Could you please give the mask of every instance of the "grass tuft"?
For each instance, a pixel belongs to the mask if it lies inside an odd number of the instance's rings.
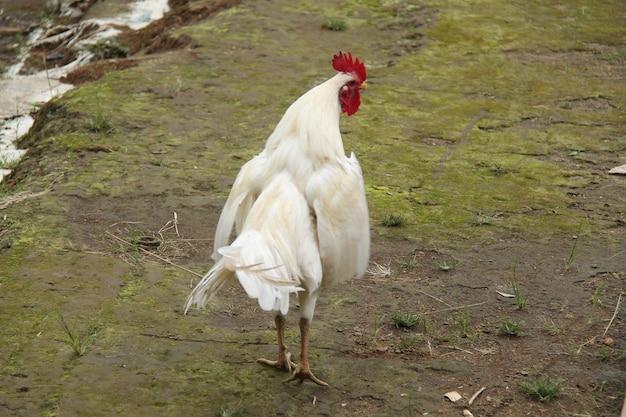
[[[402,271],[406,272],[413,269],[417,268],[419,265],[416,255],[413,255],[413,257],[407,260],[404,260],[398,261],[398,264],[402,270]]]
[[[11,158],[0,156],[0,169],[5,169],[12,170],[16,168],[20,162],[20,158]]]
[[[435,261],[436,264],[439,270],[446,272],[450,271],[454,269],[457,263],[458,262],[454,261],[449,264],[444,260],[445,261]]]
[[[343,31],[347,29],[347,24],[345,20],[340,18],[327,18],[322,25],[322,28],[331,31]]]
[[[595,312],[597,308],[598,305],[602,305],[602,303],[600,299],[600,295],[603,290],[604,290],[605,284],[604,282],[601,282],[596,288],[590,299],[591,306],[592,306],[588,319],[588,324],[592,324],[594,321]]]
[[[516,280],[516,266],[514,263],[511,267],[510,275],[510,279],[513,291],[515,302],[517,306],[520,310],[527,305],[527,299],[522,295]]]
[[[217,411],[216,410],[215,416],[218,417],[244,417],[248,414],[243,410],[238,408],[232,409],[228,407],[222,406],[221,405]]]
[[[500,329],[500,333],[507,336],[513,336],[518,337],[523,334],[523,330],[524,322],[522,321],[517,321],[511,318],[506,318],[501,324]]]
[[[405,328],[409,328],[414,326],[418,323],[419,319],[417,315],[414,315],[407,312],[399,312],[399,311],[392,314],[391,319],[397,328],[403,327]]]
[[[105,38],[99,40],[94,44],[84,46],[84,49],[90,52],[94,55],[94,60],[125,58],[129,55],[129,50],[128,46],[125,42],[121,42],[113,38]]]
[[[520,382],[520,385],[528,394],[537,398],[543,402],[559,396],[563,386],[563,379],[558,379],[554,380],[547,377],[543,377],[539,378],[532,378],[526,381]]]
[[[578,251],[578,244],[580,240],[581,237],[583,224],[581,223],[579,226],[578,234],[573,237],[574,241],[568,258],[564,260],[564,267],[566,271],[570,269],[574,261],[576,255]]]
[[[550,318],[545,316],[541,318],[541,322],[540,323],[542,331],[551,336],[555,336],[559,334],[560,332],[559,328],[555,322]]]
[[[70,346],[77,357],[83,356],[89,346],[90,346],[100,327],[100,317],[98,316],[90,325],[87,331],[82,333],[77,332],[75,325],[71,327],[70,326],[61,313],[57,319],[57,323],[59,327],[63,332],[61,340]]]
[[[112,130],[110,125],[106,118],[105,118],[100,106],[100,102],[98,97],[96,94],[96,113],[93,117],[89,117],[85,122],[85,127],[90,131],[101,134],[106,133]]]
[[[392,213],[385,215],[382,220],[382,222],[383,226],[388,227],[400,227],[404,225],[405,223],[405,218],[401,214],[397,215]]]
[[[452,316],[462,338],[469,338],[471,334],[470,333],[470,322],[469,311],[467,308],[462,312],[453,312]]]
[[[378,335],[380,331],[382,328],[382,322],[384,318],[384,314],[381,318],[374,312],[372,313],[373,317],[373,321],[374,327],[373,325],[372,339],[377,346],[378,344]]]
[[[398,346],[401,350],[407,350],[415,348],[424,342],[424,337],[420,334],[416,334],[418,335],[401,336]]]

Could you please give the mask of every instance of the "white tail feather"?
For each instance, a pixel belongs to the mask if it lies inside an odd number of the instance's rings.
[[[217,252],[222,255],[219,260],[207,273],[196,286],[188,298],[185,307],[185,314],[194,303],[199,307],[204,306],[217,291],[236,277],[250,298],[257,299],[261,308],[266,311],[279,310],[286,315],[289,308],[289,294],[303,290],[295,279],[290,277],[276,249],[258,232],[254,230],[250,230],[243,233],[229,246],[219,248]]]

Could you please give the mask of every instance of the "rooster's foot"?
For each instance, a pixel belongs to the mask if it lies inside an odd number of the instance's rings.
[[[271,367],[282,369],[288,372],[292,372],[297,366],[297,364],[291,361],[291,352],[286,352],[283,359],[279,358],[278,360],[274,361],[262,358],[258,359],[257,362]]]
[[[327,383],[317,378],[311,371],[308,366],[306,367],[301,367],[299,364],[293,373],[293,375],[284,381],[282,381],[286,383],[298,380],[301,384],[305,380],[309,380],[321,386],[328,386]]]

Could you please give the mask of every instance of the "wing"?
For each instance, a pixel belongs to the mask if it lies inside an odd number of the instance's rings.
[[[267,243],[275,249],[288,276],[297,285],[312,291],[316,289],[321,285],[322,273],[315,229],[311,215],[311,211],[305,198],[294,182],[290,174],[284,171],[274,176],[264,189],[256,201],[247,218],[244,227],[244,234],[252,230],[257,231],[262,235]]]
[[[322,260],[325,285],[343,281],[350,278],[362,276],[365,272],[369,260],[370,238],[369,219],[362,173],[356,158],[353,153],[349,159],[345,157],[338,163],[329,163],[317,170],[307,184],[305,195],[309,205],[316,217],[317,223],[317,231],[320,255]]]
[[[221,256],[218,252],[219,248],[229,245],[233,227],[236,226],[237,234],[239,234],[251,208],[261,192],[266,172],[266,161],[265,152],[262,152],[244,165],[241,169],[231,189],[229,196],[220,216],[215,234],[213,259],[218,260]]]

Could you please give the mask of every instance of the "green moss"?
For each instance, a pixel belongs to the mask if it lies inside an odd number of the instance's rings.
[[[391,2],[351,1],[330,5],[303,1],[286,5],[284,11],[319,29],[320,36],[341,36],[340,42],[351,40],[351,32],[376,30],[378,40],[369,40],[355,52],[368,63],[371,82],[358,115],[341,120],[346,150],[354,150],[363,166],[372,218],[377,220],[392,212],[404,215],[407,226],[397,230],[378,230],[384,234],[459,242],[485,235],[485,228],[474,227],[481,215],[499,219],[488,224],[493,231],[540,231],[548,223],[557,230],[574,231],[581,215],[567,209],[567,189],[585,187],[592,179],[591,171],[583,164],[565,166],[555,161],[572,150],[583,152],[620,151],[619,106],[608,106],[602,111],[588,111],[575,105],[561,106],[578,99],[615,100],[614,86],[569,65],[574,53],[592,51],[614,61],[621,58],[612,51],[594,49],[593,42],[609,42],[615,35],[615,4],[587,6],[581,2],[565,5],[517,2],[496,5],[487,1],[451,7],[446,1],[433,1],[427,6],[439,14]],[[223,180],[234,177],[242,164],[262,149],[263,143],[288,105],[307,89],[326,77],[319,69],[328,67],[328,50],[305,44],[298,36],[278,40],[265,30],[263,13],[243,6],[222,11],[218,16],[175,31],[193,36],[202,45],[196,51],[203,64],[167,56],[144,62],[141,67],[107,75],[103,81],[84,85],[66,96],[67,109],[86,120],[101,113],[112,130],[101,134],[90,132],[78,123],[76,129],[54,137],[72,153],[98,145],[111,149],[88,161],[88,169],[69,178],[69,184],[92,196],[130,197],[139,187],[156,196],[176,191],[193,194],[200,187],[211,187],[215,200],[224,199],[228,192]],[[393,45],[398,35],[387,28],[403,24],[406,31],[415,30],[417,17],[427,24],[420,28],[428,41],[418,54],[403,54],[394,59],[394,66],[387,66],[385,56],[365,52],[378,41]],[[340,34],[327,33],[319,28],[320,18],[344,15],[349,29]],[[184,159],[171,157],[169,150],[201,142]],[[196,91],[198,101],[178,107],[176,96],[187,91]],[[266,80],[269,69],[281,68],[281,88]],[[558,211],[558,218],[546,223],[534,214],[540,211]],[[294,30],[289,20],[273,22],[274,30],[287,32]],[[224,55],[216,59],[211,53],[219,44]],[[602,31],[589,30],[602,21]],[[167,64],[168,72],[157,70]],[[247,31],[235,30],[245,24]],[[269,51],[280,48],[278,56]]]
[[[128,274],[123,285],[119,290],[118,294],[121,299],[125,299],[132,298],[136,296],[145,289],[145,286],[142,275],[143,269],[138,267],[138,268],[131,270]]]
[[[558,51],[568,52],[581,49],[581,37],[587,42],[612,36],[614,29],[608,29],[604,35],[589,34],[585,30],[589,16],[580,16],[576,11],[538,4],[497,6],[485,1],[482,6],[457,5],[453,8],[443,7],[436,24],[425,30],[432,42],[416,56],[408,55],[398,58],[395,67],[373,69],[375,80],[363,98],[363,107],[357,116],[344,122],[350,132],[359,132],[359,137],[345,136],[346,148],[356,150],[366,178],[372,218],[378,218],[391,210],[407,214],[408,226],[393,234],[415,238],[437,239],[442,231],[446,241],[484,236],[485,230],[465,226],[480,213],[506,213],[490,226],[515,231],[540,231],[543,226],[573,233],[581,220],[581,214],[568,209],[567,188],[587,186],[592,180],[592,173],[583,165],[567,168],[552,161],[552,155],[561,155],[571,149],[606,151],[619,148],[619,109],[607,106],[605,111],[567,112],[556,105],[564,97],[593,97],[610,92],[611,86],[565,66],[562,59],[546,59],[530,63],[514,51],[539,49],[549,37],[559,44]],[[528,210],[529,205],[534,209],[558,212],[551,220],[542,220]],[[605,18],[612,13],[611,6],[602,5],[596,10]],[[483,115],[463,139],[463,132],[482,111]],[[440,138],[444,146],[427,146],[428,138]],[[545,34],[556,29],[557,39]],[[565,25],[572,18],[577,24]],[[549,78],[544,74],[559,74]]]

